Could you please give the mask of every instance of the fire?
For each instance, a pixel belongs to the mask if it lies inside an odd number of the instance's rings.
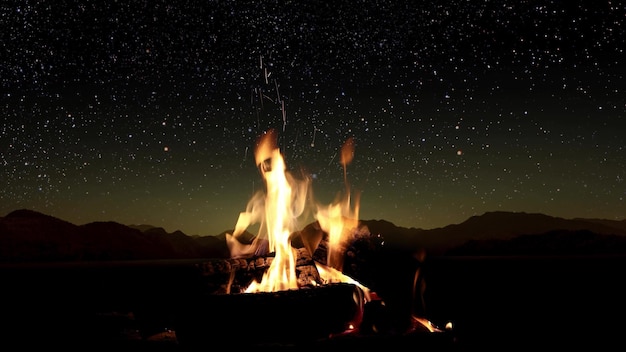
[[[265,191],[258,191],[249,202],[245,212],[240,213],[234,232],[227,235],[227,241],[232,257],[238,257],[274,253],[274,257],[268,269],[260,282],[252,282],[245,292],[272,292],[298,288],[296,269],[296,252],[292,245],[292,236],[299,228],[299,218],[305,213],[307,202],[310,198],[310,178],[297,179],[288,171],[282,155],[276,143],[276,134],[273,129],[260,136],[255,149],[255,161],[265,181]],[[344,179],[347,190],[343,197],[338,197],[334,203],[326,206],[318,206],[314,215],[322,230],[328,234],[328,256],[326,265],[316,263],[320,276],[325,283],[340,282],[360,284],[342,273],[343,257],[346,241],[358,226],[358,206],[351,208],[351,199],[346,169],[348,164],[352,161],[354,153],[354,141],[351,137],[343,144],[340,161],[344,168]],[[242,244],[236,239],[253,223],[260,224],[259,231],[252,244]]]
[[[254,281],[243,291],[247,293],[284,291],[300,288],[297,274],[298,250],[292,246],[292,238],[296,233],[301,236],[306,251],[312,257],[323,244],[326,248],[326,263],[314,259],[314,265],[321,281],[307,284],[349,283],[359,288],[357,297],[353,297],[355,303],[360,306],[361,315],[365,302],[380,301],[377,294],[342,272],[345,250],[350,240],[370,231],[365,227],[359,227],[359,196],[352,197],[347,176],[347,167],[354,159],[354,140],[350,137],[342,146],[340,159],[343,169],[345,192],[328,205],[315,205],[313,217],[317,222],[312,226],[308,226],[300,231],[300,221],[312,199],[310,189],[311,181],[308,177],[296,178],[288,170],[276,142],[276,131],[270,130],[262,135],[257,142],[255,150],[255,162],[264,180],[265,185],[264,190],[258,192],[249,200],[245,211],[240,213],[233,233],[225,235],[232,258],[256,256],[264,256],[274,252],[274,256],[260,281]],[[241,243],[238,239],[251,224],[260,224],[258,233],[250,244]],[[411,316],[415,325],[432,332],[442,331],[425,319]],[[355,328],[352,323],[346,329],[347,333]],[[355,318],[355,323],[361,319],[360,315]],[[352,205],[353,197],[356,205]]]

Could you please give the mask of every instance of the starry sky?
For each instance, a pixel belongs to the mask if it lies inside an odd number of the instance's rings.
[[[215,235],[232,228],[254,192],[264,187],[254,159],[254,144],[265,131],[274,130],[288,169],[311,179],[313,191],[320,203],[330,202],[345,187],[339,149],[347,139],[354,138],[354,159],[346,169],[351,188],[360,194],[360,219],[385,219],[399,226],[430,229],[464,221],[471,216],[497,210],[533,212],[568,218],[580,217],[622,220],[626,217],[626,42],[626,5],[618,1],[321,1],[317,0],[269,1],[56,1],[34,0],[0,4],[1,41],[0,46],[0,216],[25,207],[78,224],[101,221],[151,225],[192,235]]]

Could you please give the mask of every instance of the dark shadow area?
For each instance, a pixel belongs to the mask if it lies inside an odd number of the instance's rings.
[[[213,343],[231,340],[232,346],[246,344],[256,349],[291,350],[380,346],[407,345],[428,350],[456,350],[528,348],[548,347],[565,348],[584,346],[599,348],[620,346],[624,326],[626,288],[622,287],[621,279],[626,263],[625,256],[536,257],[428,257],[421,268],[426,289],[424,293],[425,316],[440,328],[450,321],[454,328],[446,333],[378,334],[327,339],[312,334],[310,340],[286,343],[259,340],[257,344],[248,338],[260,338],[258,331],[271,331],[267,325],[279,322],[269,316],[268,308],[233,308],[236,302],[202,298],[203,279],[198,274],[196,261],[161,261],[73,264],[3,265],[0,270],[3,282],[2,321],[2,339],[18,346],[77,347],[105,350],[129,347],[145,350],[178,350],[205,349]],[[297,327],[312,328],[306,322],[324,323],[324,303],[311,307],[302,302],[285,310],[288,322],[279,321],[293,332],[299,331]],[[207,327],[206,335],[190,344],[183,344],[175,336],[181,317],[186,319],[184,327]],[[392,284],[386,293],[390,307],[383,315],[398,314],[397,309],[412,309],[406,292],[395,292]],[[378,319],[375,307],[369,306],[369,319]],[[396,287],[403,291],[408,287],[403,284]],[[196,329],[197,337],[204,333]],[[389,263],[385,270],[394,268]]]
[[[577,348],[584,346],[596,349],[624,346],[622,337],[626,324],[623,318],[626,311],[626,289],[620,280],[626,267],[626,256],[588,256],[534,257],[449,257],[431,258],[427,261],[425,271],[427,314],[435,321],[453,321],[460,346],[470,349],[509,349],[513,347],[544,348]]]

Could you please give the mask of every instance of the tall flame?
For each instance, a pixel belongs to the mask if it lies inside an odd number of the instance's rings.
[[[304,213],[309,179],[297,180],[286,170],[284,161],[276,142],[276,132],[271,130],[260,137],[255,150],[255,161],[265,181],[265,192],[258,191],[248,203],[246,212],[240,213],[233,235],[227,235],[227,241],[232,257],[255,254],[259,255],[274,252],[274,258],[260,283],[254,282],[247,288],[246,292],[271,292],[298,288],[296,272],[296,251],[292,248],[290,235],[296,230],[298,217]],[[243,245],[237,239],[251,223],[260,223],[259,232],[251,245]]]
[[[316,216],[322,230],[328,234],[329,238],[329,243],[327,265],[340,271],[343,269],[343,255],[345,248],[345,243],[352,235],[358,225],[359,207],[357,201],[354,209],[351,209],[351,197],[350,186],[347,177],[347,165],[352,162],[354,154],[354,138],[350,138],[342,145],[340,161],[343,167],[344,177],[346,192],[342,198],[338,198],[334,203],[324,207],[318,206],[318,210]]]

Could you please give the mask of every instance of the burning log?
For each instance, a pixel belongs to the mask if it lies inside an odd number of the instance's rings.
[[[244,258],[212,259],[202,262],[198,266],[204,285],[204,290],[213,294],[228,293],[242,293],[249,284],[254,280],[259,281],[274,259],[273,256],[262,257],[256,256]],[[320,275],[316,267],[312,257],[305,248],[294,248],[297,254],[296,259],[296,272],[298,279],[298,287],[306,287],[316,285],[322,282]]]
[[[330,265],[333,263],[329,263],[329,257],[330,243],[328,233],[322,230],[318,222],[314,222],[306,226],[301,232],[302,240],[305,245],[305,247],[312,255],[313,260],[324,265]],[[360,224],[358,226],[348,230],[350,231],[346,236],[346,240],[342,247],[336,249],[343,258],[346,255],[353,255],[349,251],[351,245],[358,241],[369,240],[372,236],[367,226]],[[337,263],[338,267],[335,269],[343,270],[343,259],[341,262]]]

